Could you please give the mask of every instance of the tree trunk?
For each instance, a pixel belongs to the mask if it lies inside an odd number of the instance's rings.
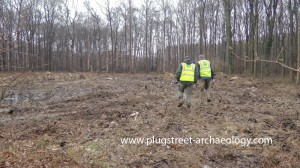
[[[295,36],[294,31],[294,23],[295,25],[293,17],[294,15],[294,11],[292,5],[292,0],[289,0],[288,3],[289,19],[289,44],[290,44],[288,48],[288,65],[292,67],[294,67],[293,65],[295,60],[293,58],[295,54],[294,49],[294,44],[293,46]],[[289,72],[289,77],[292,81],[294,80],[293,77],[294,72],[291,69]]]
[[[229,74],[231,74],[233,70],[232,46],[232,38],[231,21],[231,12],[232,8],[231,4],[231,0],[224,0],[223,2],[225,13],[226,32],[226,56],[228,69],[227,70]]]
[[[266,60],[270,60],[271,58],[271,53],[273,45],[273,31],[275,26],[276,10],[278,4],[278,0],[268,1],[268,2],[266,0],[262,1],[264,2],[265,10],[267,18],[267,34],[265,46],[264,52],[265,54],[265,58]],[[265,63],[265,67],[264,65],[265,71],[265,75],[269,75],[271,71],[270,72],[270,67],[268,63]]]
[[[297,64],[298,72],[300,69],[299,70],[300,67],[300,13],[298,10],[298,57]],[[297,73],[297,78],[296,82],[299,86],[300,82],[300,72]]]
[[[130,72],[133,73],[134,59],[133,60],[132,47],[132,0],[128,0],[129,8],[129,51],[130,67]]]
[[[255,22],[254,31],[254,48],[253,46],[254,54],[254,60],[256,60],[258,57],[258,37],[259,39],[258,30],[259,15],[258,8],[258,0],[256,0],[255,3],[255,9],[254,7],[255,14],[254,18]],[[257,62],[255,61],[253,63],[253,72],[254,76],[257,76]]]

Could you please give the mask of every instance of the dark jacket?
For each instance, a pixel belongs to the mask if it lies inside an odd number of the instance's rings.
[[[180,81],[180,79],[182,71],[182,64],[180,64],[177,69],[176,72],[176,80],[179,81]],[[199,70],[197,69],[197,65],[195,68],[194,79],[194,83],[197,83],[198,78],[199,74]],[[189,65],[192,63],[188,60],[187,60],[183,62],[187,64]]]
[[[211,74],[211,78],[207,77],[201,77],[200,74],[200,68],[201,68],[199,63],[197,61],[197,66],[196,64],[198,71],[199,69],[199,73],[197,74],[199,74],[198,78],[201,79],[214,79],[216,74],[215,75],[214,70],[212,65],[210,62]]]

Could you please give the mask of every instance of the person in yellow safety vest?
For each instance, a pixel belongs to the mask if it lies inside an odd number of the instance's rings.
[[[185,103],[189,109],[191,106],[192,90],[192,86],[198,81],[199,71],[196,66],[196,65],[191,62],[190,58],[186,57],[182,63],[178,66],[176,73],[176,78],[178,82],[178,94],[179,102],[178,107],[181,107],[184,103],[183,96],[184,91],[186,95]]]
[[[200,62],[199,60],[197,64],[197,69],[199,69],[199,80],[204,81],[204,89],[202,87],[201,90],[204,90],[205,93],[206,94],[207,102],[210,102],[211,100],[209,89],[210,85],[210,84],[211,79],[214,84],[215,80],[215,75],[212,64],[207,60],[205,59],[204,55],[199,55]]]

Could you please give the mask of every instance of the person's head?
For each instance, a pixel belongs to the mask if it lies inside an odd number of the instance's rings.
[[[199,59],[201,60],[205,60],[205,56],[203,55],[199,55]]]
[[[191,64],[191,60],[190,57],[185,57],[184,60],[185,63],[190,64]]]

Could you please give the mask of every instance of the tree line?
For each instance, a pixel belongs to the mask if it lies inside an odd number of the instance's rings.
[[[43,71],[97,71],[120,72],[135,72],[142,71],[173,72],[186,55],[196,60],[198,54],[203,54],[214,63],[216,70],[232,73],[243,73],[263,76],[272,74],[294,78],[296,73],[279,65],[256,61],[246,61],[260,59],[273,60],[278,57],[280,62],[292,68],[298,69],[300,57],[297,39],[299,32],[299,13],[300,3],[296,0],[163,0],[156,1],[152,0],[143,0],[140,6],[136,6],[132,0],[123,0],[114,5],[108,0],[104,3],[94,5],[90,5],[89,1],[85,1],[85,10],[71,9],[68,0],[0,0],[0,71],[18,71],[26,69],[33,69]]]

